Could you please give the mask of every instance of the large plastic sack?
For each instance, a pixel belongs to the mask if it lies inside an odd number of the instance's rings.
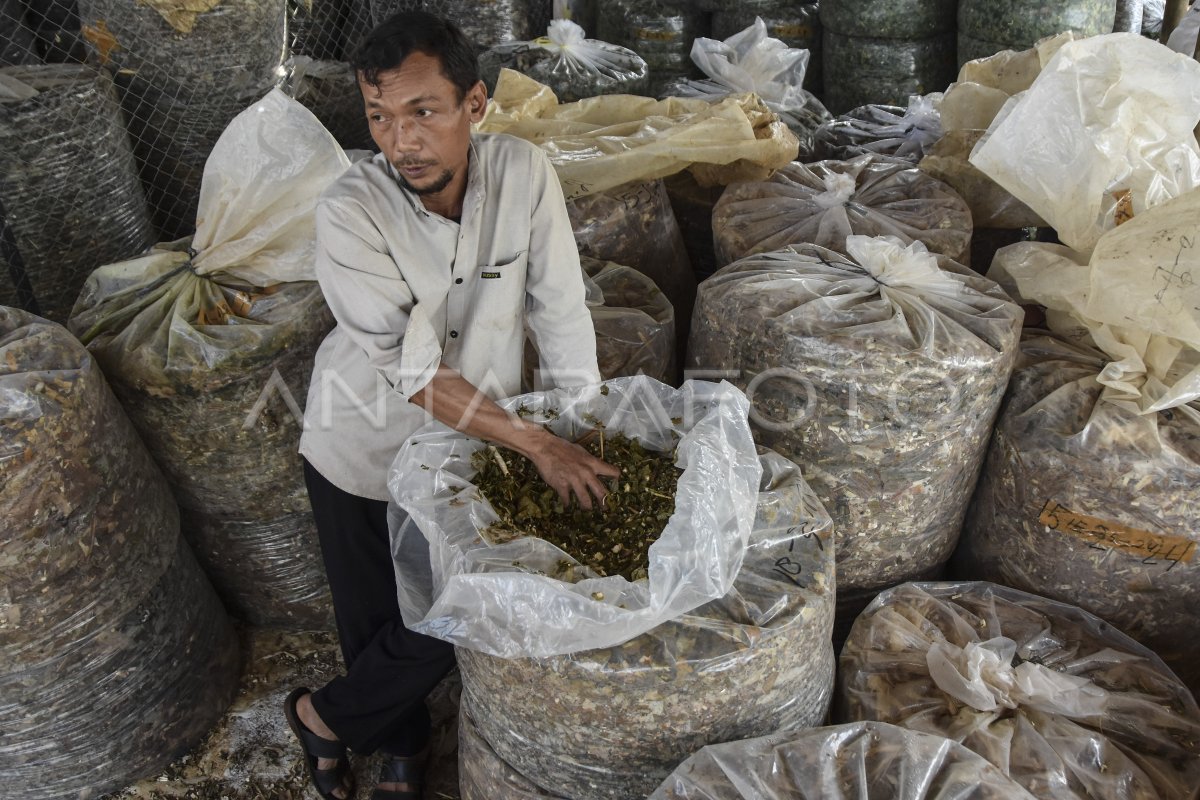
[[[509,769],[551,794],[582,800],[620,800],[646,796],[682,759],[705,744],[812,727],[826,718],[833,681],[833,648],[830,632],[833,616],[834,550],[829,518],[801,476],[798,467],[775,453],[761,450],[762,471],[754,525],[740,572],[728,595],[659,626],[619,646],[542,659],[503,659],[460,648],[458,658],[463,680],[463,705],[470,710],[477,731]]]
[[[572,557],[541,539],[523,538],[499,545],[488,544],[478,533],[498,517],[470,482],[474,472],[469,456],[485,444],[435,422],[416,432],[400,451],[389,475],[389,493],[411,518],[430,546],[427,562],[419,546],[412,552],[398,536],[393,551],[417,555],[397,560],[398,586],[417,584],[432,563],[433,600],[401,591],[400,605],[407,627],[470,649],[505,658],[520,656],[543,657],[617,645],[726,593],[738,572],[753,522],[757,484],[761,473],[746,419],[748,406],[745,396],[731,385],[690,381],[677,390],[644,376],[610,380],[602,386],[555,390],[504,399],[499,405],[572,441],[601,423],[608,431],[638,438],[646,449],[676,452],[680,475],[675,512],[649,554],[648,581],[631,582],[620,576],[590,577],[574,584],[551,578],[560,563],[577,564]],[[513,568],[517,560],[529,571]],[[587,575],[581,564],[574,571]]]
[[[222,136],[206,166],[195,238],[156,247],[148,256],[100,268],[91,275],[71,316],[70,327],[98,360],[144,440],[165,471],[183,511],[183,532],[230,609],[253,623],[305,628],[328,626],[331,616],[327,587],[298,454],[300,415],[316,349],[334,323],[314,277],[316,196],[349,166],[341,147],[308,110],[276,89],[238,116]]]
[[[707,746],[689,758],[650,796],[650,800],[905,800],[1033,800],[1033,796],[977,754],[959,744],[943,738],[877,722],[861,722]]]
[[[593,96],[615,94],[644,94],[647,86],[647,64],[638,54],[629,49],[597,40],[585,38],[584,29],[570,20],[556,19],[551,22],[545,36],[532,41],[502,43],[480,54],[481,73],[490,90],[494,89],[502,68],[511,68],[547,85],[562,102],[572,102]]]
[[[46,800],[98,796],[154,774],[199,743],[233,697],[238,677],[238,643],[225,611],[179,535],[179,515],[170,490],[87,351],[62,327],[21,311],[0,307],[0,731],[0,767],[4,796]]]
[[[883,3],[872,0],[822,0],[820,7],[821,22],[826,29],[842,35],[858,37],[875,37],[891,39],[916,39],[925,38],[954,29],[956,0],[899,0]]]
[[[1138,34],[1142,33],[1143,20],[1144,0],[1117,0],[1116,7],[1116,13],[1112,29],[1113,32],[1127,32]]]
[[[693,40],[707,33],[708,16],[702,8],[689,0],[605,0],[597,3],[597,30],[601,39],[623,46],[637,53],[647,62],[649,70],[648,94],[656,97],[661,96],[665,86],[678,79],[694,76],[695,68],[688,57]]]
[[[461,702],[458,720],[458,784],[461,800],[539,800],[545,798],[569,800],[542,789],[503,760],[485,739],[479,730],[468,702]]]
[[[872,154],[897,158],[916,165],[924,155],[942,136],[942,129],[939,108],[943,95],[935,92],[928,95],[910,97],[906,108],[884,105],[867,105],[856,108],[822,125],[817,130],[814,137],[813,160],[848,160],[864,154]]]
[[[783,120],[800,141],[800,158],[807,161],[806,154],[812,154],[814,131],[832,117],[815,96],[802,87],[810,57],[809,51],[790,47],[778,39],[769,36],[766,25],[761,17],[756,17],[752,25],[723,41],[699,37],[692,43],[691,59],[707,78],[702,80],[684,80],[672,84],[667,91],[671,95],[686,97],[720,98],[739,93],[755,93]]]
[[[994,53],[1004,49],[1029,48],[1040,39],[1066,31],[1085,37],[1112,32],[1115,19],[1117,0],[1004,0],[1004,5],[998,6],[996,0],[959,0],[957,7],[957,27],[959,34],[977,42],[992,44]]]
[[[663,180],[673,213],[681,234],[696,281],[702,281],[716,271],[712,222],[712,212],[716,202],[724,190],[723,186],[702,186],[689,171],[684,171]]]
[[[709,184],[762,178],[794,159],[798,146],[794,135],[762,101],[753,95],[737,95],[712,103],[699,99],[669,98],[660,101],[627,95],[602,96],[560,105],[549,88],[517,72],[504,71],[478,129],[482,132],[506,133],[537,143],[552,161],[568,200],[636,181],[644,182],[669,175],[691,166],[695,174]]]
[[[731,379],[752,398],[751,424],[756,440],[804,466],[807,478],[830,511],[838,537],[839,623],[847,621],[877,590],[915,577],[936,576],[953,550],[1016,353],[1022,313],[996,284],[947,259],[932,255],[917,242],[906,247],[894,238],[853,236],[847,240],[848,257],[817,246],[801,245],[736,261],[701,283],[686,366]]]
[[[303,56],[295,56],[286,62],[287,77],[282,88],[287,94],[301,103],[315,115],[344,149],[361,149],[377,151],[364,110],[363,100],[356,75],[348,62],[333,60],[316,60]]]
[[[873,104],[901,105],[911,96],[943,91],[955,77],[954,33],[942,33],[929,37],[910,39],[844,36],[826,28],[823,35],[823,67],[825,78],[824,103],[836,115],[864,105]]]
[[[1190,800],[1200,786],[1200,710],[1187,690],[1154,653],[1094,616],[1078,608],[1010,588],[982,582],[906,584],[881,594],[856,622],[840,658],[837,711],[839,720],[875,720],[950,738],[981,755],[1040,800]]]
[[[718,39],[725,39],[746,28],[757,17],[762,18],[766,24],[769,35],[792,47],[809,51],[811,57],[805,73],[804,88],[820,95],[822,83],[822,52],[821,48],[822,30],[817,2],[796,3],[791,0],[706,0],[706,5],[712,8],[711,37]]]
[[[963,264],[969,261],[972,220],[967,204],[949,187],[900,161],[866,154],[846,162],[828,161],[807,165],[794,163],[779,170],[767,181],[729,185],[713,208],[713,227],[716,264],[725,265],[749,255],[771,251],[793,244],[810,243],[844,253],[848,236],[895,236],[905,243],[918,241],[931,251]]]
[[[1065,245],[1088,253],[1102,234],[1129,217],[1200,186],[1200,148],[1192,131],[1200,120],[1200,64],[1134,34],[1109,34],[1062,44],[1026,92],[1008,101],[973,152],[969,161],[1054,226]]]

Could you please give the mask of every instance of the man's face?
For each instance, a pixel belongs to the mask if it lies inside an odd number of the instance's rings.
[[[415,51],[397,68],[379,73],[378,87],[359,81],[373,140],[394,167],[402,183],[411,190],[421,195],[430,211],[457,215],[465,190],[471,124],[481,119],[486,101],[486,90],[480,81],[459,101],[455,85],[442,74],[439,58]]]

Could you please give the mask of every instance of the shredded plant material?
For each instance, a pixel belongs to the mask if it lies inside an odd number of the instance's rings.
[[[555,491],[543,481],[532,462],[511,450],[489,446],[472,455],[472,462],[479,472],[474,482],[501,518],[482,532],[494,545],[531,535],[553,543],[601,576],[620,575],[632,581],[647,577],[648,549],[660,536],[675,507],[676,485],[682,470],[674,465],[674,454],[645,450],[638,440],[619,434],[606,436],[602,425],[579,443],[592,454],[621,469],[621,476],[613,482],[602,507],[585,510],[575,502],[565,508]],[[571,580],[574,567],[563,561],[561,579]]]
[[[1116,0],[962,0],[958,5],[958,30],[961,35],[986,42],[1003,43],[1002,49],[1022,49],[1031,47],[1040,39],[1069,30],[1086,37],[1113,31],[1117,7]]]
[[[944,90],[954,79],[957,71],[955,34],[951,32],[918,39],[894,39],[844,36],[825,29],[823,39],[825,74],[839,78],[826,81],[824,102],[835,115],[866,104],[904,104],[910,96]]]

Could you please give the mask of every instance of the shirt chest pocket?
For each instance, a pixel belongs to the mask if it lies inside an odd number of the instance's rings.
[[[505,329],[515,324],[519,326],[524,309],[528,258],[527,251],[523,251],[509,259],[480,264],[477,268],[474,295],[474,318],[480,323],[490,328]]]
[[[489,291],[489,283],[502,284],[517,283],[523,287],[528,263],[528,251],[522,251],[510,258],[497,260],[479,265],[478,270],[478,278],[481,290]]]

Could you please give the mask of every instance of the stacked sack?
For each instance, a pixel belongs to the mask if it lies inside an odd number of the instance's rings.
[[[955,0],[895,0],[883,3],[872,0],[821,0],[820,15],[823,30],[823,51],[825,83],[824,101],[833,113],[838,114],[863,105],[877,103],[897,105],[906,102],[909,96],[943,90],[954,78]]]
[[[488,503],[473,490],[469,454],[484,444],[440,427],[427,428],[402,450],[392,471],[391,494],[414,520],[393,541],[401,586],[430,585],[414,576],[433,568],[434,598],[400,597],[406,625],[456,643],[463,684],[463,738],[477,743],[463,751],[463,787],[480,787],[477,798],[519,797],[539,786],[547,795],[592,800],[646,796],[683,757],[704,744],[814,726],[825,717],[832,678],[833,544],[828,517],[793,463],[767,451],[755,451],[746,422],[746,398],[730,385],[688,382],[679,391],[640,376],[579,389],[520,396],[501,403],[571,439],[596,425],[640,439],[648,450],[675,450],[681,467],[675,511],[649,554],[648,578],[596,577],[571,556],[539,539],[523,538],[495,545],[481,539],[479,527],[495,517]],[[564,559],[582,579],[573,583],[555,578]],[[467,762],[472,751],[490,758]]]
[[[706,0],[705,5],[712,8],[711,35],[717,39],[725,39],[753,24],[756,17],[763,20],[771,37],[782,41],[789,47],[810,52],[810,61],[804,77],[804,88],[816,94],[822,93],[822,30],[819,15],[819,7],[816,2],[798,3],[788,0]]]
[[[989,57],[1004,50],[1024,50],[1032,47],[1041,39],[1068,31],[1084,37],[1107,33],[1114,30],[1118,0],[1004,0],[999,6],[996,0],[958,0],[958,61],[960,65],[972,60]]]
[[[813,160],[849,160],[861,155],[872,154],[890,157],[917,165],[927,152],[942,136],[941,109],[942,93],[934,93],[929,95],[910,97],[907,107],[872,104],[853,109],[821,125],[814,134]]]
[[[97,358],[134,423],[167,474],[181,508],[184,533],[233,614],[255,624],[307,629],[327,626],[331,620],[328,592],[298,455],[301,411],[316,349],[334,322],[313,275],[316,197],[350,164],[342,150],[311,113],[276,90],[237,118],[218,143],[207,165],[197,234],[193,239],[162,245],[143,258],[99,268],[90,278],[70,319],[71,328]]]
[[[708,16],[687,0],[608,0],[600,4],[597,16],[597,32],[601,40],[622,46],[636,53],[647,62],[649,73],[647,92],[652,97],[662,97],[669,84],[681,78],[698,77],[689,57],[693,41],[707,34]]]

